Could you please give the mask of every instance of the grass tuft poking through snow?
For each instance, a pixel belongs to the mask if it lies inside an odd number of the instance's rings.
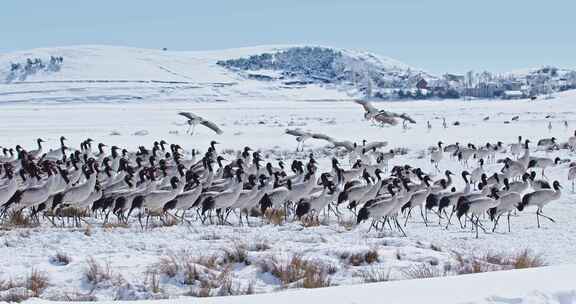
[[[478,256],[474,256],[466,258],[459,254],[456,254],[456,259],[458,262],[457,274],[462,274],[477,273],[493,271],[539,267],[545,266],[547,264],[540,255],[534,253],[527,249],[525,249],[513,254],[495,253],[488,253]]]
[[[60,252],[57,253],[57,254],[50,258],[50,262],[53,264],[63,266],[68,265],[71,261],[72,260],[70,256],[64,253]]]
[[[365,252],[353,253],[345,252],[340,255],[340,259],[346,260],[353,266],[359,266],[365,264],[371,264],[379,262],[379,254],[377,249],[371,249]]]
[[[278,278],[284,288],[292,287],[313,288],[327,287],[331,285],[329,274],[331,270],[316,264],[314,262],[304,260],[302,254],[294,254],[289,260],[280,260],[274,256],[270,261],[261,263],[260,267],[263,272],[268,272]]]
[[[374,266],[362,271],[361,273],[365,283],[369,283],[382,282],[390,281],[390,276],[391,270],[388,268],[386,268],[378,266]]]
[[[106,281],[111,280],[112,276],[112,272],[108,263],[104,266],[100,265],[92,256],[86,260],[87,266],[84,275],[88,282],[89,282],[93,285],[97,285],[102,282]]]
[[[541,255],[536,254],[532,253],[529,249],[525,249],[519,253],[514,256],[514,260],[513,267],[515,269],[519,269],[539,267],[545,266],[548,264],[544,260]]]
[[[447,276],[446,272],[441,272],[439,268],[431,265],[427,263],[422,263],[410,266],[402,270],[403,276],[407,279],[418,279],[431,278],[443,276]]]
[[[27,279],[27,289],[31,291],[33,297],[39,297],[42,292],[48,287],[49,281],[47,274],[36,269],[32,269],[30,276]]]
[[[152,293],[157,294],[162,292],[162,290],[160,286],[160,273],[156,270],[150,270],[145,273],[145,282],[148,287],[148,288]]]
[[[9,211],[6,217],[2,222],[1,229],[8,230],[15,228],[31,228],[36,227],[39,225],[32,222],[31,218],[27,216],[20,211]]]
[[[246,265],[249,265],[250,263],[248,259],[248,255],[246,247],[248,247],[244,244],[240,243],[235,243],[233,247],[231,248],[224,249],[225,257],[226,262],[231,263],[242,263]]]
[[[23,280],[16,280],[12,279],[6,280],[0,280],[0,302],[4,301],[7,302],[21,302],[33,297],[40,297],[43,292],[49,285],[49,279],[46,273],[33,268],[30,274]]]

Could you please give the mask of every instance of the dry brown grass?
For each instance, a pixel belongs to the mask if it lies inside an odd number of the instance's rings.
[[[303,277],[305,267],[304,262],[301,255],[295,253],[291,259],[286,262],[279,261],[274,258],[270,266],[269,272],[279,279],[284,285],[289,284],[295,282]]]
[[[228,248],[224,249],[225,259],[227,263],[242,263],[249,266],[250,262],[248,260],[248,255],[246,247],[246,245],[241,243],[236,243],[232,248]]]
[[[218,275],[212,272],[207,273],[203,276],[198,276],[199,284],[191,285],[191,288],[187,295],[195,297],[225,296],[231,296],[253,294],[254,292],[254,283],[251,281],[244,289],[239,282],[234,283],[231,273],[232,269],[231,265],[227,265]]]
[[[527,249],[520,252],[513,256],[513,261],[512,265],[514,269],[519,269],[539,267],[545,266],[548,264],[544,260],[541,255],[532,253],[530,250]]]
[[[2,222],[1,227],[3,229],[9,230],[13,228],[32,228],[38,226],[38,224],[31,221],[30,217],[26,217],[21,211],[9,211],[6,216]]]
[[[47,288],[49,283],[49,279],[46,273],[44,272],[39,271],[36,269],[32,269],[31,273],[28,277],[26,281],[26,288],[31,291],[33,297],[39,297],[42,292]]]
[[[361,272],[365,283],[369,283],[380,282],[390,281],[390,274],[391,270],[390,269],[386,269],[383,267],[374,266]]]
[[[68,265],[71,261],[72,260],[71,257],[64,253],[58,252],[57,254],[50,258],[51,263],[58,265]]]
[[[329,276],[326,271],[321,268],[322,267],[307,264],[304,273],[304,277],[302,281],[299,285],[301,287],[310,289],[311,288],[318,288],[329,287],[331,284],[331,280]]]
[[[12,279],[6,280],[0,280],[0,292],[4,292],[0,298],[0,302],[4,301],[7,302],[21,302],[26,300],[31,297],[39,297],[42,293],[49,285],[49,279],[46,273],[35,269],[32,269],[30,274],[24,280],[16,280]]]
[[[156,294],[161,292],[162,290],[160,286],[160,273],[156,270],[150,270],[145,273],[145,283],[148,287],[148,288],[151,292]]]
[[[200,274],[196,265],[192,263],[188,262],[184,264],[183,271],[183,275],[184,279],[183,283],[186,285],[193,285],[198,281],[201,279]]]
[[[320,226],[321,223],[320,222],[317,216],[303,216],[301,219],[302,226],[307,228],[310,227],[315,227]]]
[[[328,273],[329,271],[318,265],[314,265],[314,263],[310,261],[305,261],[300,254],[296,254],[286,261],[279,261],[273,257],[270,262],[261,264],[261,270],[264,272],[269,272],[273,275],[278,278],[284,287],[288,287],[289,285],[297,282],[297,287],[310,288],[329,287],[331,282]]]
[[[356,253],[352,254],[348,253],[345,253],[341,254],[341,259],[346,259],[350,265],[355,266],[359,266],[365,264],[371,264],[375,263],[379,261],[379,255],[377,250],[375,249],[371,249],[366,252]]]
[[[403,276],[407,279],[416,279],[431,278],[443,276],[447,274],[441,272],[439,268],[431,265],[427,263],[422,263],[413,265],[402,270]]]
[[[112,279],[112,272],[109,263],[107,263],[103,266],[98,263],[93,257],[87,258],[87,266],[85,270],[84,275],[88,282],[94,285],[96,285],[102,282],[107,281]]]
[[[195,259],[194,258],[195,263],[210,269],[216,269],[220,266],[221,266],[218,261],[218,256],[214,254],[212,255],[202,256]]]
[[[546,264],[541,255],[535,254],[531,251],[526,249],[514,254],[494,253],[487,253],[483,255],[466,258],[459,254],[456,254],[456,259],[458,263],[457,273],[462,274],[477,273],[502,270],[532,268],[545,266]]]
[[[264,215],[272,225],[280,225],[284,222],[285,216],[285,211],[282,209],[274,209],[276,210],[271,209],[267,209]]]
[[[160,273],[170,278],[174,277],[179,273],[180,269],[180,264],[178,259],[176,255],[171,254],[166,256],[161,257],[157,265],[159,272]]]

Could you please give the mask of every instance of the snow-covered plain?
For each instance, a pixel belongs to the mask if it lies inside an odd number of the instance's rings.
[[[1,231],[0,272],[1,277],[22,277],[32,267],[49,272],[51,284],[43,297],[56,299],[66,293],[87,293],[94,288],[83,279],[87,258],[92,257],[102,263],[109,263],[113,271],[129,283],[122,295],[129,299],[155,297],[144,289],[144,273],[161,258],[172,254],[196,256],[214,253],[220,255],[240,242],[250,248],[264,242],[271,248],[264,251],[249,251],[248,260],[257,261],[263,256],[289,259],[293,253],[303,253],[305,257],[334,266],[337,270],[332,277],[332,284],[344,285],[363,282],[362,272],[373,267],[391,269],[392,279],[403,279],[402,269],[421,263],[431,263],[443,269],[455,263],[454,251],[466,254],[509,253],[527,248],[538,254],[549,264],[575,263],[576,251],[573,196],[566,178],[568,166],[564,164],[549,170],[550,179],[559,179],[566,188],[561,199],[546,207],[544,212],[555,219],[557,223],[543,222],[542,229],[537,229],[534,210],[530,209],[512,218],[512,234],[500,229],[497,233],[480,234],[479,240],[469,231],[452,226],[447,230],[437,225],[426,227],[417,215],[407,223],[407,239],[394,232],[367,232],[368,224],[346,228],[333,222],[318,227],[304,228],[297,222],[279,226],[259,225],[259,220],[252,220],[256,227],[184,225],[141,231],[136,222],[128,228],[101,228],[99,219],[92,223],[92,236],[85,236],[84,229],[54,228],[47,222],[38,228]],[[447,143],[460,142],[484,143],[500,140],[507,143],[515,142],[518,135],[533,139],[554,136],[565,142],[574,130],[563,126],[563,120],[576,127],[574,95],[567,93],[551,100],[500,102],[484,101],[383,103],[376,105],[398,112],[408,112],[420,123],[404,131],[401,127],[378,128],[363,120],[361,107],[350,101],[303,102],[299,101],[266,102],[258,101],[206,103],[61,104],[57,105],[25,104],[4,105],[0,113],[2,144],[10,147],[20,142],[32,149],[35,137],[43,137],[55,148],[59,135],[66,135],[72,143],[91,136],[95,141],[134,149],[138,145],[161,139],[179,143],[186,149],[204,149],[215,136],[210,130],[199,128],[194,136],[184,135],[185,125],[176,113],[181,110],[192,111],[219,123],[226,132],[216,139],[222,143],[220,149],[239,149],[247,145],[263,151],[266,158],[271,160],[304,157],[312,150],[322,161],[322,168],[327,168],[331,152],[323,142],[308,141],[303,152],[295,154],[295,138],[282,134],[288,126],[325,133],[338,138],[354,140],[388,140],[391,148],[406,147],[410,152],[393,160],[393,164],[410,164],[432,170],[427,158],[420,159],[421,151],[441,140]],[[238,266],[231,274],[238,284],[254,283],[256,292],[270,292],[280,286],[278,280],[254,265]],[[355,253],[364,253],[375,248],[381,259],[376,265],[351,266],[342,256]],[[184,295],[190,288],[173,279],[166,279],[161,286],[166,294]],[[118,290],[107,286],[100,286],[92,292],[100,299],[118,298]],[[49,259],[59,251],[72,256],[72,262],[66,266],[53,265]],[[455,162],[444,160],[440,168],[460,172],[463,168]],[[440,117],[445,117],[449,123],[460,121],[461,125],[442,128]],[[573,154],[564,150],[550,155],[571,158]],[[515,114],[521,116],[517,123],[503,124]],[[149,135],[141,136],[132,135],[139,130],[147,130]],[[487,165],[489,171],[496,171],[501,165]],[[553,129],[549,134],[547,120],[553,121]],[[433,126],[429,131],[424,125],[429,119]],[[121,135],[109,135],[114,129]],[[462,182],[458,180],[457,187],[462,188]],[[490,116],[490,120],[483,121],[484,116]]]
[[[0,145],[33,148],[35,139],[42,136],[52,148],[57,147],[59,137],[64,134],[73,145],[89,137],[98,142],[134,149],[160,139],[179,144],[189,151],[194,148],[204,150],[212,138],[221,142],[220,151],[248,146],[263,151],[263,156],[270,161],[304,158],[312,151],[320,161],[322,170],[327,170],[333,153],[324,142],[307,141],[304,152],[295,153],[296,141],[284,133],[285,128],[300,128],[358,142],[362,140],[387,140],[390,148],[408,148],[408,154],[396,157],[390,164],[410,164],[431,171],[432,167],[423,151],[439,141],[482,144],[499,141],[513,144],[519,135],[532,140],[554,136],[561,142],[567,141],[576,128],[576,95],[573,91],[560,94],[554,99],[530,101],[429,101],[376,103],[378,107],[411,115],[419,122],[405,130],[400,127],[379,128],[364,120],[361,107],[349,99],[348,92],[312,85],[287,89],[277,84],[236,78],[234,74],[213,66],[216,59],[238,57],[239,49],[229,53],[198,55],[150,53],[135,49],[125,58],[117,57],[117,49],[105,58],[116,58],[116,62],[94,59],[95,66],[86,65],[86,57],[102,53],[102,49],[86,47],[82,57],[76,48],[68,54],[62,50],[67,62],[81,56],[82,69],[76,70],[75,65],[65,65],[62,74],[38,75],[23,82],[0,85]],[[535,210],[529,209],[512,218],[512,233],[505,232],[504,225],[495,233],[481,233],[479,240],[468,230],[462,230],[454,225],[447,230],[435,224],[426,227],[418,215],[408,221],[406,239],[396,232],[367,232],[369,224],[339,225],[333,218],[324,225],[306,228],[296,221],[277,226],[260,224],[260,219],[252,219],[253,227],[203,225],[196,222],[169,227],[157,227],[143,232],[135,221],[128,227],[101,227],[101,220],[90,219],[90,234],[83,228],[55,228],[45,221],[40,227],[0,231],[0,279],[23,278],[34,268],[48,273],[50,284],[41,297],[47,299],[65,299],[77,294],[90,294],[101,300],[126,299],[146,299],[186,295],[192,287],[181,283],[181,278],[161,278],[161,292],[152,293],[145,273],[165,256],[194,257],[213,255],[220,257],[239,243],[247,247],[249,265],[236,263],[231,271],[231,280],[243,288],[252,283],[257,293],[276,291],[281,285],[277,278],[262,270],[261,262],[275,258],[281,260],[298,254],[334,269],[331,279],[333,285],[363,284],[365,272],[371,269],[390,271],[391,280],[405,279],[404,269],[427,263],[448,274],[457,263],[456,254],[510,253],[529,248],[551,265],[576,264],[576,228],[573,198],[567,178],[567,163],[548,170],[550,180],[559,180],[565,187],[562,197],[545,208],[543,213],[554,218],[556,223],[544,221],[541,230],[536,227]],[[184,135],[186,127],[178,111],[191,111],[216,122],[225,132],[220,137],[199,126],[194,136]],[[94,286],[85,281],[86,260],[91,257],[103,265],[107,263],[117,279]],[[348,258],[356,253],[365,253],[375,249],[380,257],[376,263],[352,265]],[[54,264],[50,258],[60,252],[69,255],[72,262],[65,266]],[[460,173],[463,168],[456,162],[445,159],[439,167]],[[537,152],[533,154],[573,159],[573,153],[563,150],[551,153]],[[401,282],[365,287],[376,293],[400,286]],[[520,273],[478,279],[505,281],[524,276]],[[499,300],[484,297],[494,295],[491,289],[489,294],[471,294],[471,298],[487,302]],[[489,173],[500,169],[501,165],[487,164]],[[345,294],[357,289],[338,288],[335,292]],[[520,116],[519,121],[506,124],[515,114]],[[43,50],[34,50],[29,56],[40,56]],[[444,116],[449,124],[448,129],[441,128]],[[460,190],[464,185],[459,179],[455,185]],[[113,68],[129,61],[133,65]],[[544,278],[555,279],[554,271]],[[552,131],[547,130],[547,122],[552,122]],[[430,121],[432,129],[426,129],[426,121]],[[318,296],[332,292],[324,289]],[[254,49],[247,49],[246,54],[254,53]],[[566,289],[552,291],[574,292]],[[159,65],[154,61],[163,58]],[[535,287],[524,291],[533,292]]]

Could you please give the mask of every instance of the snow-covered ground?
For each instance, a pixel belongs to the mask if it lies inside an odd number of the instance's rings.
[[[335,304],[366,303],[372,303],[376,301],[387,301],[403,304],[432,303],[505,304],[570,304],[576,302],[576,286],[573,281],[573,274],[576,270],[575,266],[569,265],[501,272],[494,272],[454,277],[450,277],[359,285],[353,286],[342,286],[325,289],[290,291],[279,293],[237,297],[223,297],[203,299],[202,303],[224,304],[229,303],[239,304],[244,303],[256,304],[273,302],[281,304],[298,302],[305,303],[323,302],[328,301]],[[143,301],[140,303],[152,303],[156,304],[173,303],[189,303],[190,299],[172,300]],[[41,304],[54,303],[41,300],[29,300],[28,304]],[[114,301],[114,303],[132,303],[130,302]]]
[[[535,210],[529,209],[512,218],[512,232],[508,234],[503,227],[495,233],[481,233],[479,240],[469,231],[452,226],[447,230],[434,224],[427,228],[417,215],[408,221],[406,239],[396,232],[367,232],[369,225],[339,225],[333,220],[326,225],[304,228],[298,221],[279,226],[261,225],[258,219],[253,219],[253,227],[202,225],[198,223],[141,231],[137,223],[133,223],[127,228],[102,228],[99,220],[92,220],[91,235],[85,235],[85,228],[53,228],[47,221],[39,228],[0,231],[0,278],[16,278],[25,276],[31,267],[48,272],[51,284],[42,297],[56,299],[63,295],[91,293],[99,299],[127,298],[134,299],[186,294],[191,288],[177,279],[162,278],[162,295],[151,294],[147,289],[145,273],[163,257],[215,255],[220,257],[239,244],[247,248],[249,265],[236,264],[231,273],[232,280],[242,286],[251,283],[256,292],[270,292],[282,286],[276,277],[262,270],[261,261],[268,259],[290,259],[294,253],[332,268],[331,282],[334,286],[363,283],[363,274],[371,269],[390,270],[390,279],[405,279],[405,269],[424,263],[433,265],[443,272],[448,271],[457,264],[455,252],[464,254],[509,253],[528,248],[552,265],[576,263],[576,229],[573,199],[567,179],[567,163],[549,170],[550,180],[557,179],[566,187],[561,199],[546,207],[544,212],[555,219],[556,223],[545,221],[541,230],[536,227]],[[239,149],[247,145],[263,151],[266,158],[272,160],[306,157],[310,151],[315,152],[323,169],[327,168],[331,153],[324,142],[307,141],[304,152],[295,153],[296,140],[283,132],[288,127],[326,133],[338,139],[361,140],[387,140],[390,148],[408,147],[409,154],[394,159],[392,164],[409,164],[432,170],[427,157],[421,158],[423,150],[439,141],[483,144],[498,141],[512,143],[520,135],[535,141],[540,138],[554,136],[561,142],[567,141],[576,125],[576,94],[566,93],[551,100],[498,102],[485,101],[378,103],[378,107],[411,114],[419,123],[404,131],[402,127],[378,128],[363,120],[361,106],[349,101],[307,102],[290,100],[273,102],[249,101],[206,103],[161,102],[110,104],[17,104],[3,105],[0,112],[0,142],[6,146],[21,144],[32,149],[37,136],[46,139],[51,147],[56,147],[58,137],[65,134],[72,144],[89,137],[96,141],[133,149],[139,145],[162,139],[181,144],[187,151],[193,148],[204,150],[212,139],[217,138],[222,144],[219,149]],[[95,288],[83,278],[89,256],[103,265],[108,263],[115,275],[122,277],[124,290],[107,284]],[[183,119],[175,114],[180,110],[191,111],[217,122],[224,129],[224,135],[216,137],[211,131],[198,127],[195,136],[184,135]],[[380,257],[374,265],[363,262],[356,266],[351,264],[349,256],[359,253],[363,254],[375,249]],[[66,266],[56,265],[50,260],[58,251],[71,256],[71,263]],[[444,160],[440,168],[459,172],[464,168],[454,161]],[[571,160],[574,155],[566,150],[547,154]],[[507,124],[503,123],[517,114],[520,121]],[[502,165],[486,165],[489,172],[499,169]],[[447,129],[442,128],[441,117],[445,117],[449,125]],[[149,131],[147,136],[132,135],[139,130]],[[425,127],[428,119],[433,126],[430,131]],[[553,122],[551,133],[547,128],[548,121]],[[459,121],[461,126],[451,126],[454,121]],[[563,124],[564,119],[570,124],[567,129]],[[463,188],[460,179],[455,187]],[[113,130],[121,135],[110,135]],[[546,155],[543,151],[534,155]]]

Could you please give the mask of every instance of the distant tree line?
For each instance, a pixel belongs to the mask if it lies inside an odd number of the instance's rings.
[[[49,73],[52,72],[59,72],[64,61],[64,58],[61,56],[50,56],[50,58],[47,62],[40,58],[28,58],[22,62],[10,63],[10,71],[6,78],[6,82],[19,81],[23,81],[30,76],[38,73],[45,72]]]

